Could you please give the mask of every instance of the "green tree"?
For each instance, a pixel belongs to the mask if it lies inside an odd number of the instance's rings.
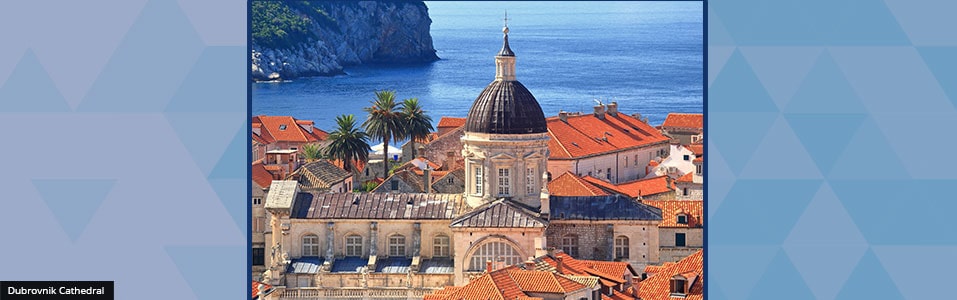
[[[304,159],[308,162],[312,162],[322,158],[322,153],[318,143],[311,143],[310,144],[306,144],[301,147],[301,152]]]
[[[416,141],[423,141],[434,129],[432,125],[432,119],[420,105],[417,98],[413,98],[409,99],[404,99],[401,113],[403,118],[405,136],[409,138],[412,145],[412,158],[416,158]]]
[[[330,143],[325,147],[324,152],[327,157],[342,160],[344,169],[351,172],[356,172],[359,170],[353,170],[354,161],[367,161],[369,153],[371,149],[368,143],[369,138],[367,134],[358,128],[354,116],[350,114],[336,117],[337,128],[328,136]]]
[[[363,124],[366,132],[371,138],[382,141],[384,146],[383,152],[384,156],[384,161],[383,174],[387,176],[389,169],[389,161],[388,148],[391,141],[405,138],[404,127],[402,123],[402,115],[395,101],[395,91],[375,91],[376,99],[370,101],[371,106],[363,109],[368,113],[368,117]]]

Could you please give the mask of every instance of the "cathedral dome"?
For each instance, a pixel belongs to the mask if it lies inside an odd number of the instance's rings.
[[[508,29],[506,26],[503,30],[504,39],[503,47],[496,57],[496,79],[487,86],[475,100],[468,114],[465,126],[465,132],[501,134],[519,134],[542,133],[547,132],[546,121],[542,110],[538,102],[527,88],[515,79],[515,57],[508,43]]]
[[[527,88],[518,81],[495,80],[486,87],[474,102],[467,116],[465,131],[469,132],[503,134],[516,134],[543,133],[547,132],[546,120],[540,106],[535,98]]]

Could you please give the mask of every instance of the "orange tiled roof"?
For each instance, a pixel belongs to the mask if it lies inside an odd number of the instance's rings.
[[[440,118],[440,120],[437,125],[437,128],[456,128],[462,126],[466,123],[466,118],[450,117],[446,117],[444,116]]]
[[[662,209],[662,220],[659,224],[659,227],[682,228],[690,228],[699,227],[703,225],[703,200],[666,200],[662,201],[643,201],[643,203]],[[684,213],[687,217],[687,224],[681,224],[677,223],[677,215]]]
[[[554,293],[565,294],[585,288],[586,287],[582,284],[551,272],[530,270],[523,270],[516,267],[511,267],[504,269],[509,275],[519,286],[523,292]]]
[[[583,177],[583,179],[599,187],[634,198],[641,196],[645,196],[674,191],[673,187],[668,189],[668,176],[665,175],[655,177],[642,179],[616,184],[611,183],[594,177],[588,176]]]
[[[691,151],[695,156],[702,156],[704,153],[704,148],[703,144],[697,143],[696,144],[684,145],[684,147]]]
[[[703,129],[704,124],[703,121],[703,114],[675,113],[669,113],[665,120],[662,124],[661,127],[666,130],[669,128],[680,128]]]
[[[544,256],[539,259],[547,266],[546,270],[557,270],[557,259],[561,258],[563,266],[561,274],[569,275],[590,276],[594,276],[599,277],[599,281],[602,286],[607,287],[625,283],[624,275],[626,271],[636,274],[627,262],[617,262],[574,259],[570,256],[562,252],[556,252],[554,256]],[[601,266],[596,268],[596,264]],[[621,273],[616,272],[621,271]]]
[[[261,188],[269,188],[273,179],[273,174],[264,167],[262,163],[262,159],[252,164],[252,178],[253,182]]]
[[[526,294],[530,293],[549,293],[565,295],[586,288],[586,286],[560,275],[545,271],[523,270],[515,266],[511,266],[481,275],[462,287],[449,286],[430,295],[426,295],[426,299],[482,300],[491,299],[509,300],[514,299],[542,299]]]
[[[550,153],[549,159],[574,159],[608,153],[670,141],[670,139],[648,124],[619,112],[616,117],[607,113],[603,120],[598,118],[591,114],[569,115],[566,122],[560,120],[557,116],[546,119],[550,138],[548,145]]]
[[[547,184],[549,194],[557,196],[599,196],[610,195],[600,188],[567,171]]]
[[[693,161],[693,163],[702,163],[704,160],[704,156],[700,156],[696,157]]]
[[[694,172],[689,172],[675,180],[678,182],[683,182],[692,183],[693,181]]]
[[[259,285],[262,284],[264,285],[264,289],[267,291],[272,288],[272,286],[267,284],[256,281],[252,281],[252,298],[254,298],[254,299],[258,296],[259,292]]]
[[[689,300],[703,300],[703,283],[704,282],[702,249],[698,251],[674,264],[669,264],[662,267],[659,272],[641,282],[638,294],[642,300],[671,300],[670,293],[670,281],[675,275],[686,274],[694,276],[684,276],[690,281],[686,286],[690,286],[684,299]]]
[[[290,116],[269,116],[261,115],[252,117],[252,121],[254,128],[258,122],[261,129],[261,136],[270,143],[275,142],[297,142],[301,143],[314,142],[324,140],[328,137],[328,133],[313,126],[311,133],[301,126],[312,126],[313,122],[304,120],[297,120]]]

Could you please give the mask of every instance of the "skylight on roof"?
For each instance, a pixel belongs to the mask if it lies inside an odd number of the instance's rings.
[[[281,124],[280,126],[279,124],[279,130],[286,130],[287,126],[285,124]]]

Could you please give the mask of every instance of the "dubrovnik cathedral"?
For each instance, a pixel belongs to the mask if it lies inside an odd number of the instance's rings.
[[[269,220],[265,235],[266,245],[264,283],[290,290],[311,291],[315,297],[348,297],[351,292],[375,290],[385,296],[409,295],[416,298],[448,285],[463,285],[488,270],[523,264],[559,251],[575,259],[628,262],[636,271],[659,262],[658,225],[662,219],[661,210],[622,195],[586,196],[552,196],[547,189],[549,148],[549,136],[545,116],[535,97],[516,77],[516,56],[509,46],[508,26],[503,29],[503,46],[495,57],[495,78],[476,98],[468,113],[462,137],[466,192],[459,194],[416,193],[326,193],[301,190],[296,181],[272,181],[265,205]]]

